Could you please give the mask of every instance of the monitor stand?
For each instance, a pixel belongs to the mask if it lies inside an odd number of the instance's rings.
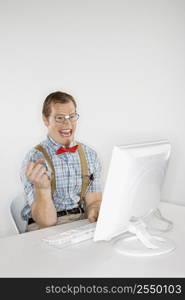
[[[160,236],[158,236],[148,233],[150,232],[146,229],[146,225],[143,221],[141,217],[136,219],[134,218],[129,222],[127,234],[117,239],[113,242],[113,245],[116,251],[122,254],[128,255],[131,256],[152,256],[164,254],[168,253],[174,250],[175,248],[173,241],[167,239]]]

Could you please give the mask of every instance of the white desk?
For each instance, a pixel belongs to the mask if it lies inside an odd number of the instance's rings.
[[[154,257],[149,257],[139,258],[124,256],[115,252],[111,243],[103,242],[94,243],[93,241],[88,241],[78,245],[69,248],[61,249],[54,248],[44,243],[41,239],[60,232],[69,228],[73,228],[77,224],[73,223],[53,227],[32,232],[16,235],[0,239],[0,277],[91,277],[185,277],[185,207],[166,203],[161,203],[161,211],[163,215],[174,222],[174,229],[165,235],[175,241],[176,245],[176,250],[168,254]],[[78,222],[86,222],[86,220],[82,220]]]

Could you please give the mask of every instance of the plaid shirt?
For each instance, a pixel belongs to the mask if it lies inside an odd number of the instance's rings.
[[[39,144],[44,147],[51,159],[54,166],[55,171],[56,183],[56,190],[52,196],[53,197],[53,201],[57,211],[68,209],[76,208],[80,199],[81,188],[82,184],[81,171],[81,164],[78,151],[74,152],[75,153],[67,152],[58,155],[55,153],[58,148],[62,146],[62,145],[56,142],[50,137],[48,136],[46,140]],[[25,170],[29,161],[35,162],[38,158],[44,158],[46,166],[48,170],[50,169],[46,160],[41,152],[34,148],[26,155],[26,156],[21,166],[20,175],[24,188],[24,193],[25,205],[23,209],[21,214],[23,219],[26,220],[31,217],[31,210],[30,206],[34,201],[34,187],[31,181],[27,178],[25,174]],[[96,152],[86,145],[82,144],[85,154],[89,170],[89,174],[93,174],[94,178],[90,183],[87,189],[87,192],[101,192],[100,176],[101,168],[100,162],[97,156]],[[70,145],[70,147],[76,145],[76,143],[74,140]]]

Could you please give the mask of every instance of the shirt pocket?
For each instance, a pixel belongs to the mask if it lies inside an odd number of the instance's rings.
[[[82,183],[81,171],[77,171],[79,172],[76,172],[75,178],[74,182],[75,181],[74,189],[74,193],[77,195],[80,195],[81,191]]]

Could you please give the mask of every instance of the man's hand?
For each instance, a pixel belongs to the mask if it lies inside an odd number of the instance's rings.
[[[97,206],[91,206],[93,207],[89,207],[87,210],[87,217],[90,222],[96,222],[99,214],[99,207]]]
[[[94,222],[98,220],[97,219],[99,214],[100,204],[101,206],[102,193],[98,192],[90,192],[85,195],[86,208],[86,213],[87,217],[90,222]]]
[[[25,174],[30,181],[34,184],[35,188],[42,189],[48,189],[48,191],[51,187],[51,182],[50,180],[45,166],[43,165],[44,161],[42,158],[40,158],[35,162],[29,162],[29,163],[26,169]]]

